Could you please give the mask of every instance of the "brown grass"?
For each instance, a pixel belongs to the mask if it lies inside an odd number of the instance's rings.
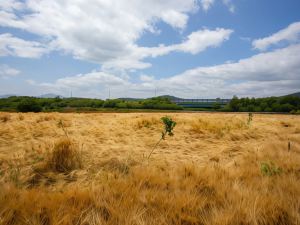
[[[0,122],[4,122],[4,123],[10,120],[11,118],[11,116],[7,113],[0,113]]]
[[[47,164],[52,170],[59,172],[69,172],[76,169],[80,169],[82,166],[82,161],[81,154],[79,150],[77,145],[69,138],[66,137],[61,139],[55,144],[54,148],[50,154]]]
[[[173,137],[169,137],[159,145],[149,161],[142,156],[148,154],[159,138],[162,125],[159,120],[164,114],[42,114],[30,114],[9,114],[10,119],[0,126],[0,224],[26,224],[41,225],[56,224],[60,225],[71,224],[140,224],[229,224],[300,224],[300,134],[297,130],[300,123],[300,117],[293,115],[254,115],[252,123],[248,127],[246,114],[169,114],[177,123]],[[262,173],[263,162],[276,170],[280,168],[280,172]],[[60,121],[66,122],[63,127],[58,125]],[[288,152],[288,141],[292,149]],[[20,115],[24,117],[21,121]]]

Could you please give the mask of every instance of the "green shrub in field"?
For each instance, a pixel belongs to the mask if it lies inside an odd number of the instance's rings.
[[[164,125],[164,131],[162,133],[162,139],[166,139],[165,138],[166,135],[173,136],[174,134],[173,135],[173,130],[176,125],[176,122],[171,119],[170,117],[166,116],[164,117],[161,118],[161,119]]]
[[[164,130],[162,131],[162,135],[161,137],[152,150],[149,155],[148,158],[149,159],[155,149],[162,140],[165,140],[166,135],[172,136],[174,135],[173,130],[176,125],[176,122],[172,120],[173,119],[167,116],[163,117],[161,119],[162,123],[163,121],[164,126]]]
[[[282,169],[278,167],[272,162],[262,162],[260,167],[261,171],[261,173],[265,176],[269,176],[278,175],[282,173]]]
[[[17,110],[20,112],[40,112],[42,111],[42,107],[35,99],[31,98],[26,98],[28,99],[23,99],[17,106]]]

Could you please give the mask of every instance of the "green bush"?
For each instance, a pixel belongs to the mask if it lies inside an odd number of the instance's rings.
[[[27,98],[29,99],[25,99],[20,102],[17,106],[17,111],[22,112],[40,112],[42,111],[42,107],[36,100],[32,98]]]

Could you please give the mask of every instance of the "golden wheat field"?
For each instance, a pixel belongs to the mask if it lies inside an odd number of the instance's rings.
[[[248,121],[248,114],[216,113],[95,113],[88,114],[80,113],[62,114],[58,113],[0,113],[0,224],[57,225],[82,224],[86,225],[107,224],[141,225],[152,224],[180,224],[184,225],[199,224],[300,224],[300,116],[292,115],[262,115],[254,114],[252,121]],[[174,136],[168,136],[158,144],[150,158],[149,154],[160,138],[163,127],[160,118],[167,114],[177,123],[174,129]]]

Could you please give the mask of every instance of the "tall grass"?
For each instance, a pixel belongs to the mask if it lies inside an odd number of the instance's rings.
[[[11,116],[7,113],[0,113],[0,122],[4,122],[4,123],[9,121],[11,118]]]
[[[82,167],[82,157],[77,145],[70,139],[70,138],[67,137],[60,139],[55,145],[52,151],[49,156],[48,161],[48,166],[53,170],[59,172],[69,172],[75,169],[78,169]]]
[[[164,166],[150,166],[142,165],[133,167],[126,173],[122,171],[118,172],[113,168],[114,172],[120,175],[108,177],[104,183],[99,183],[88,187],[77,185],[68,186],[62,190],[56,191],[50,191],[46,188],[41,187],[30,189],[17,189],[11,186],[2,186],[0,192],[0,224],[55,224],[59,225],[66,224],[150,224],[220,224],[224,225],[239,224],[279,224],[283,225],[300,223],[299,203],[297,199],[300,194],[300,182],[295,173],[282,175],[274,177],[265,177],[260,174],[259,166],[255,164],[245,164],[241,169],[237,168],[226,169],[220,166],[210,165],[204,168],[191,164],[186,164],[172,169]]]

